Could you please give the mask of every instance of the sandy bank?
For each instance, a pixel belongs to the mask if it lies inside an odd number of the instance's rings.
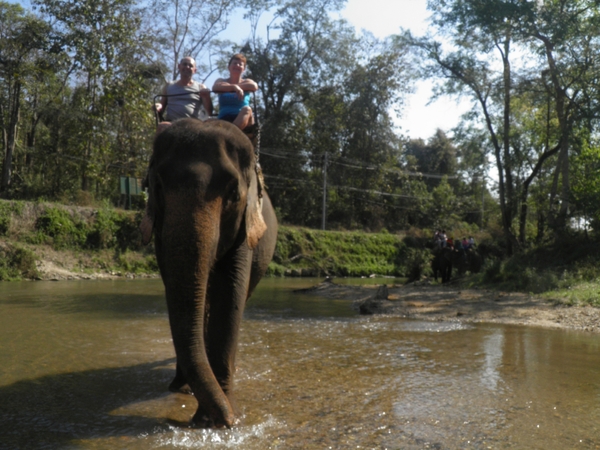
[[[387,286],[387,297],[384,289],[377,295],[380,286],[349,286],[339,285],[334,282],[325,282],[305,291],[330,298],[354,300],[356,308],[361,308],[364,313],[395,315],[407,318],[434,321],[483,322],[549,327],[600,332],[600,309],[589,306],[584,307],[559,305],[554,304],[544,299],[527,294],[499,292],[489,290],[465,289],[449,285],[431,284],[427,282],[416,284]]]

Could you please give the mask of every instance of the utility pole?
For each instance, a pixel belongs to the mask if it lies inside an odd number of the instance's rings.
[[[326,152],[324,153],[323,170],[323,190],[322,213],[322,230],[326,230],[326,221],[327,199],[327,173],[328,157],[328,153]]]

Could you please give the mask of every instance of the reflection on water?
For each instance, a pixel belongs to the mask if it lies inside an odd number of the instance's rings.
[[[394,317],[356,316],[349,301],[334,301],[292,291],[318,282],[314,280],[264,279],[248,306],[242,330],[236,389],[243,419],[233,430],[194,430],[185,426],[196,406],[194,398],[165,391],[175,368],[161,281],[0,283],[0,449],[22,449],[66,448],[93,449],[207,448],[211,449],[366,448],[414,449],[431,448],[495,448],[535,449],[600,448],[600,377],[600,337],[592,334],[521,327],[409,321]]]

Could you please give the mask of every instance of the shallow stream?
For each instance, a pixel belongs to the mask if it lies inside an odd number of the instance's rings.
[[[174,358],[161,280],[0,283],[0,449],[326,449],[428,449],[506,449],[545,449],[600,448],[600,335],[525,327],[412,321],[394,317],[358,316],[349,302],[325,299],[292,291],[318,283],[316,279],[265,279],[248,305],[241,333],[236,387],[238,406],[244,414],[240,424],[232,430],[197,430],[185,426],[195,409],[194,397],[169,393],[166,389],[174,373]]]

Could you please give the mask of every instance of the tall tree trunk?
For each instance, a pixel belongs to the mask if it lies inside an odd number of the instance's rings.
[[[5,149],[5,157],[3,162],[2,175],[2,179],[0,183],[0,192],[5,194],[11,183],[12,168],[12,164],[17,135],[20,110],[21,82],[17,80],[13,87],[11,98],[9,101],[10,109],[10,114]]]
[[[570,101],[567,95],[565,88],[561,85],[553,52],[553,45],[547,37],[538,33],[534,36],[542,41],[545,48],[551,83],[555,99],[556,113],[559,124],[560,132],[559,143],[560,149],[550,197],[549,214],[549,223],[555,232],[561,233],[566,226],[566,222],[569,208],[570,187],[569,170],[569,144],[571,127],[569,122],[568,111],[568,105]],[[558,187],[560,182],[560,190]]]

